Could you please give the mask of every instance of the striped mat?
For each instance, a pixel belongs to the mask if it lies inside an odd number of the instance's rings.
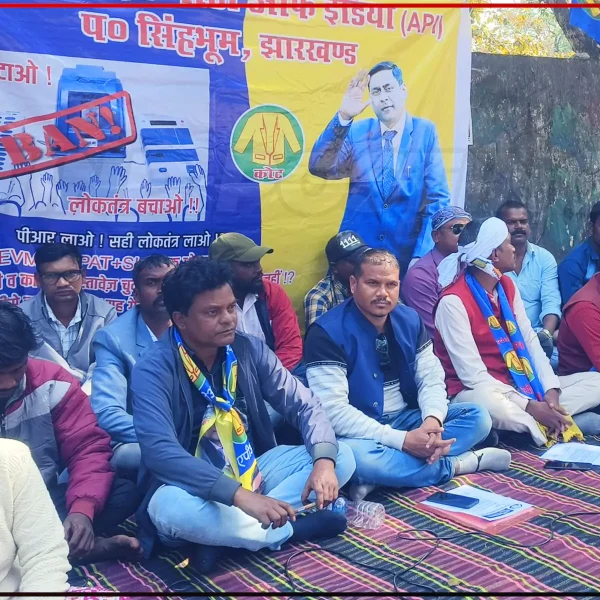
[[[507,447],[514,453],[511,471],[499,474],[478,474],[456,478],[451,485],[465,483],[527,502],[545,511],[530,521],[514,526],[491,538],[468,536],[443,542],[423,561],[397,582],[399,591],[413,592],[415,597],[428,590],[417,585],[425,585],[437,592],[459,592],[472,596],[482,592],[495,593],[586,593],[600,590],[600,515],[578,517],[556,523],[554,539],[540,548],[531,549],[506,546],[503,542],[525,545],[541,544],[548,536],[550,519],[562,513],[600,510],[600,472],[556,472],[544,470],[539,449],[530,446],[516,450],[513,439]],[[354,594],[393,593],[393,575],[413,566],[433,546],[431,541],[398,539],[408,529],[430,530],[442,537],[451,537],[468,530],[421,509],[419,502],[439,488],[431,487],[407,492],[386,491],[374,494],[368,499],[385,504],[387,514],[384,526],[375,531],[352,529],[325,546],[330,552],[320,550],[295,556],[289,566],[294,588],[285,574],[286,561],[300,550],[320,547],[304,545],[277,552],[239,553],[223,562],[221,567],[210,577],[201,576],[190,567],[179,566],[186,557],[178,552],[170,552],[139,564],[103,563],[75,569],[70,580],[76,586],[99,586],[135,598],[137,592],[170,592],[169,597],[176,598],[186,592],[208,592],[225,599],[230,594],[242,595],[246,592],[283,593],[295,591],[310,594],[345,592]],[[134,526],[127,523],[131,533],[135,532]],[[599,437],[589,442],[600,444]]]

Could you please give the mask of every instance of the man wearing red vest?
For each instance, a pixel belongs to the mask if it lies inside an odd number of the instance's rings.
[[[549,438],[582,438],[581,433],[570,417],[600,405],[600,373],[581,373],[559,378],[554,373],[527,316],[518,290],[510,278],[503,274],[515,269],[515,252],[506,224],[496,217],[483,222],[476,241],[439,264],[439,281],[443,290],[435,315],[435,350],[445,369],[448,394],[454,401],[479,403],[489,409],[495,428],[519,432],[529,432],[538,446],[547,443]]]
[[[572,297],[563,309],[565,329],[560,331],[558,341],[559,353],[559,375],[570,375],[574,373],[593,370],[600,371],[600,272],[593,276],[591,280]]]

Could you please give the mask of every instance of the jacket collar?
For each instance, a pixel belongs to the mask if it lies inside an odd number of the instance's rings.
[[[34,319],[44,318],[46,321],[50,320],[50,316],[46,308],[46,303],[45,296],[41,290],[32,300],[32,312],[34,316]],[[89,295],[83,291],[79,295],[79,302],[81,313],[81,320],[83,321],[86,317],[89,306]]]
[[[137,311],[136,326],[136,345],[142,348],[146,348],[152,344],[153,342],[150,332],[142,316],[140,309],[136,306],[133,310]]]

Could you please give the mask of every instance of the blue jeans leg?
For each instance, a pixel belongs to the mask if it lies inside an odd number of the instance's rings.
[[[354,479],[357,483],[394,487],[423,487],[444,483],[452,478],[454,474],[453,456],[463,453],[487,437],[491,428],[491,419],[488,412],[472,404],[456,404],[449,407],[442,437],[446,439],[457,438],[449,454],[430,466],[423,460],[407,453],[386,446],[373,440],[355,439],[342,440],[351,447],[355,455],[357,466]],[[389,423],[394,429],[410,431],[420,426],[422,422],[420,410],[405,410],[390,417]]]
[[[179,540],[199,544],[243,548],[254,551],[264,548],[277,549],[293,534],[290,522],[278,529],[263,529],[257,520],[235,507],[200,499],[175,486],[164,485],[155,492],[148,507],[148,513],[157,530],[162,541],[170,545]],[[265,494],[288,502],[299,507],[302,491],[312,468],[312,460],[304,447],[280,446],[269,451],[259,458],[258,463],[265,482]],[[350,478],[354,469],[354,458],[349,449],[341,445],[336,468],[341,486]]]
[[[113,450],[113,457],[111,461],[111,465],[117,473],[125,473],[123,474],[135,473],[138,471],[141,459],[141,453],[139,443],[129,443],[127,444],[118,444]]]
[[[313,465],[311,457],[303,446],[278,446],[259,458],[259,468],[265,480],[265,494],[286,502],[296,508],[301,507],[301,495],[307,480],[312,471]],[[340,488],[348,482],[353,475],[356,465],[352,450],[344,443],[340,441],[335,470]]]

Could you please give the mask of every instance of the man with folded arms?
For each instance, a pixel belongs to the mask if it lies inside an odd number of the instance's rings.
[[[510,465],[510,453],[493,448],[471,451],[473,447],[487,438],[491,428],[491,420],[486,410],[472,404],[448,405],[443,369],[433,352],[432,343],[419,316],[414,310],[399,303],[400,273],[397,259],[388,251],[371,249],[358,259],[355,273],[350,279],[352,298],[324,314],[306,335],[305,356],[310,387],[320,400],[339,438],[353,449],[357,465],[350,494],[355,501],[361,499],[376,486],[417,487],[442,484],[455,476],[485,470],[504,470]]]

